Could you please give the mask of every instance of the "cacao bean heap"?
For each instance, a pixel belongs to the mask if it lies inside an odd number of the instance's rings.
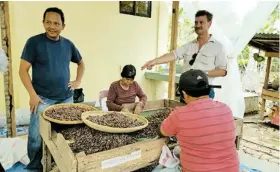
[[[131,144],[135,142],[132,136],[130,136],[126,134],[120,134],[108,133],[95,130],[83,124],[79,125],[76,125],[73,127],[63,129],[60,131],[66,140],[69,140],[75,142],[69,144],[70,147],[74,153],[78,153],[83,151],[87,154],[92,154],[98,152],[112,149],[130,144]]]
[[[139,131],[131,133],[122,134],[108,133],[95,130],[83,124],[70,126],[60,125],[57,126],[56,131],[62,134],[66,140],[74,141],[69,144],[70,147],[74,153],[78,153],[84,151],[87,155],[116,148],[137,142],[137,139],[142,138],[155,138],[158,134],[159,129],[162,122],[170,114],[171,110],[166,108],[161,110],[156,111],[152,116],[148,117],[149,125],[145,128]],[[121,121],[125,124],[126,122]]]
[[[171,111],[170,109],[166,108],[167,109],[162,109],[154,112],[153,115],[150,116],[146,118],[149,122],[148,126],[145,128],[139,131],[130,134],[133,134],[135,138],[154,138],[158,136],[158,132],[160,128],[162,121],[167,118]]]
[[[138,120],[131,118],[116,112],[112,112],[107,114],[98,116],[89,116],[87,119],[92,122],[96,123],[100,125],[111,127],[122,128],[130,128],[139,126],[143,125],[143,123],[138,121]]]
[[[45,112],[45,115],[53,119],[55,119],[63,121],[74,121],[81,120],[81,115],[82,113],[87,111],[91,111],[92,109],[85,107],[74,105],[70,105],[72,106],[57,106],[53,108],[49,109]]]

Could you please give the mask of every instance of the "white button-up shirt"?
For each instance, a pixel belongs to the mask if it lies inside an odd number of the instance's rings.
[[[197,69],[207,72],[205,71],[210,71],[215,69],[218,68],[226,70],[227,64],[227,58],[223,45],[214,38],[212,35],[206,44],[204,44],[199,50],[199,45],[196,39],[172,51],[174,54],[176,58],[176,60],[179,60],[184,59],[183,71],[186,71],[192,69]],[[197,55],[195,61],[192,66],[189,63],[190,60],[192,60],[192,56],[197,53]],[[213,77],[209,77],[209,83],[213,83],[212,82],[214,78]]]

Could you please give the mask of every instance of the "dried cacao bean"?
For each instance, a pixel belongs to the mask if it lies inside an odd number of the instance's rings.
[[[81,114],[84,112],[92,110],[89,108],[79,106],[75,105],[71,105],[73,106],[59,106],[49,109],[45,112],[45,115],[51,118],[63,121],[72,121],[81,120]]]
[[[63,135],[66,140],[71,140],[75,142],[70,144],[69,144],[71,149],[74,153],[78,153],[84,151],[87,155],[116,148],[119,147],[137,142],[137,138],[154,138],[157,136],[157,132],[163,120],[170,114],[171,110],[167,109],[159,110],[155,112],[152,116],[148,117],[149,125],[144,129],[133,133],[123,134],[116,134],[103,132],[95,130],[83,124],[79,125],[68,126],[60,125],[56,126],[56,130]]]
[[[143,123],[138,121],[138,120],[130,118],[121,114],[116,112],[112,112],[101,116],[90,116],[87,118],[88,120],[98,124],[101,125],[112,127],[121,128],[130,128],[139,126],[143,125]]]

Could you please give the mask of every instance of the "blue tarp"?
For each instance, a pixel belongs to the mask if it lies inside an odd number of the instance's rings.
[[[21,135],[29,133],[28,132],[28,126],[23,126],[21,127],[17,126],[16,131],[18,135]],[[7,134],[7,128],[1,128],[0,131],[0,136],[6,136]]]
[[[262,172],[256,169],[252,169],[244,165],[240,164],[240,171],[245,170],[247,171],[245,172]]]
[[[26,166],[23,164],[19,162],[17,162],[17,163],[13,165],[13,167],[5,171],[8,172],[29,172],[26,170],[25,169]]]

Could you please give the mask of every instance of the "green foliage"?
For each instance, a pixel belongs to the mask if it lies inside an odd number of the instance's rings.
[[[279,3],[271,14],[267,22],[264,27],[259,31],[262,33],[275,33],[279,34],[280,33],[279,28],[276,28],[275,25],[277,21],[279,21],[280,18],[279,17],[280,10],[279,5]]]

